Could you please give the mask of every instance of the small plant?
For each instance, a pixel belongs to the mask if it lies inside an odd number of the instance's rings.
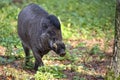
[[[119,77],[116,78],[114,73],[111,69],[109,72],[108,70],[106,77],[105,75],[105,80],[120,80],[120,74]]]
[[[91,49],[90,54],[92,55],[99,54],[101,51],[98,45],[96,45]]]
[[[10,58],[6,58],[0,57],[0,65],[3,64],[7,64],[12,62],[16,60],[15,57],[11,56]]]
[[[103,59],[105,56],[105,55],[100,49],[98,45],[95,45],[90,51],[90,55],[98,55],[99,57],[99,59]]]
[[[79,76],[75,76],[74,75],[73,80],[87,80],[84,78],[80,78]]]
[[[7,76],[12,76],[14,79],[12,79],[12,80],[30,80],[35,77],[34,76],[26,73],[25,71],[17,70],[13,68],[7,68],[7,67],[4,67],[4,73],[5,73],[5,75],[7,77]],[[11,80],[11,79],[10,80]]]
[[[36,74],[35,75],[35,79],[38,80],[43,80],[56,79],[57,77],[57,79],[61,78],[65,78],[67,76],[63,74],[62,71],[63,68],[58,66],[42,66],[41,68],[40,66]]]
[[[66,53],[66,55],[64,57],[60,57],[56,59],[63,61],[64,60],[68,60],[73,62],[77,60],[78,58],[77,54],[75,53],[70,54],[67,50]]]

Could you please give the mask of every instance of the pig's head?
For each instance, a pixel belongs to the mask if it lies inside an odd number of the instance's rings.
[[[62,41],[62,36],[60,23],[58,19],[56,19],[58,18],[53,15],[49,15],[45,20],[46,21],[43,21],[42,25],[45,29],[46,28],[44,32],[44,34],[48,35],[47,36],[48,42],[50,49],[57,53],[58,55],[63,56],[66,54],[65,51],[65,45]]]

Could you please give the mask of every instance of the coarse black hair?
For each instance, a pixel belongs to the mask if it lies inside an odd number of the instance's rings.
[[[52,23],[56,28],[61,29],[60,23],[57,17],[53,15],[49,15],[47,18],[51,21],[49,22]]]

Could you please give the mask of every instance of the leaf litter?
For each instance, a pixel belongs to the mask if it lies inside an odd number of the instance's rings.
[[[69,44],[71,44],[72,45],[67,45],[67,49],[70,54],[76,54],[78,58],[73,63],[72,61],[63,59],[64,60],[59,60],[58,55],[54,54],[54,52],[50,52],[53,53],[49,55],[52,59],[52,57],[56,57],[56,59],[52,60],[44,60],[45,65],[63,65],[68,66],[64,69],[63,70],[63,75],[64,73],[67,77],[59,80],[75,80],[79,79],[88,80],[104,80],[104,76],[106,75],[108,67],[110,66],[110,58],[112,54],[113,42],[113,40],[111,40],[108,44],[109,48],[104,51],[104,47],[105,41],[103,40],[69,40]],[[30,77],[31,80],[34,80],[34,76],[35,72],[33,69],[24,69],[23,67],[24,59],[20,59],[22,60],[16,60],[10,63],[4,65],[0,65],[0,80],[15,80],[17,76],[18,79],[23,79],[20,77],[24,77],[23,74],[25,74],[25,77]],[[98,44],[101,50],[103,50],[104,53],[102,54],[105,54],[105,57],[101,59],[96,59],[100,56],[98,55],[89,55],[88,52],[95,44]],[[0,47],[0,57],[3,56],[5,56],[5,47],[1,46]],[[86,56],[79,57],[79,52],[82,55],[87,54],[88,57],[93,59],[84,61],[82,59],[86,58]],[[86,45],[81,45],[79,46],[77,45],[81,43],[83,43]],[[74,66],[69,68],[68,65]],[[12,74],[15,73],[14,75]],[[76,66],[76,70],[75,68]],[[57,80],[56,78],[55,80]],[[20,74],[17,74],[18,73]]]

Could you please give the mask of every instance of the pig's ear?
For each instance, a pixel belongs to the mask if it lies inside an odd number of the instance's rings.
[[[57,17],[53,15],[48,15],[50,16],[46,16],[48,17],[46,18],[50,20],[50,24],[51,22],[56,28],[61,29],[60,23]]]

